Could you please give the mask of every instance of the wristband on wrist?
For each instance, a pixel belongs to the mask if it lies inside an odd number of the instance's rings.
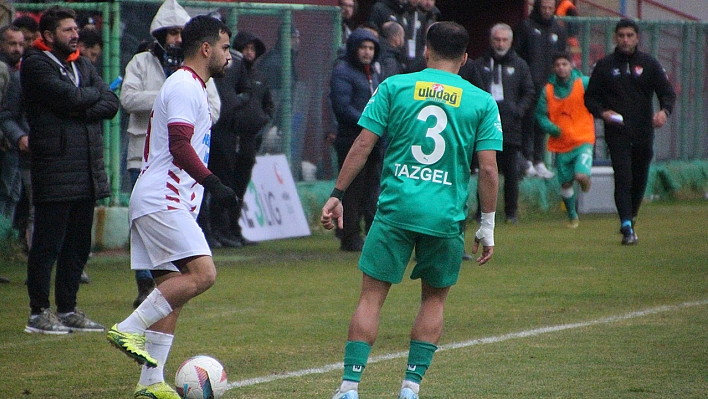
[[[330,195],[330,197],[332,197],[336,198],[341,201],[343,197],[344,193],[344,191],[342,190],[340,190],[335,187],[332,191]]]

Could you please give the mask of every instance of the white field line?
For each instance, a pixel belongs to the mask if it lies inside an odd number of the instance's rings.
[[[567,324],[545,327],[490,337],[475,339],[467,341],[447,344],[439,347],[438,351],[458,349],[478,345],[496,343],[512,339],[525,338],[555,332],[617,322],[662,313],[675,311],[685,308],[708,305],[708,298],[700,301],[682,303],[677,305],[667,305],[619,315],[611,316],[590,321]],[[321,374],[342,369],[344,364],[340,362],[316,368],[304,369],[287,373],[275,374],[232,382],[228,384],[228,389],[243,387],[265,383],[283,379],[299,377],[315,374]],[[371,357],[367,364],[407,357],[408,352],[404,351]]]

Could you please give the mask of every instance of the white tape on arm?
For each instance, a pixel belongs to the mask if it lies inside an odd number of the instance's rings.
[[[494,238],[495,216],[495,212],[488,213],[481,213],[481,222],[480,227],[475,234],[475,240],[479,242],[484,246],[494,246]]]

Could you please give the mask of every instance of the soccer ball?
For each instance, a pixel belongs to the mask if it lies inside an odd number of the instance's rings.
[[[181,398],[190,399],[218,399],[223,395],[227,387],[227,377],[224,369],[220,362],[210,356],[200,355],[185,360],[179,367],[176,373],[175,381],[176,389]]]

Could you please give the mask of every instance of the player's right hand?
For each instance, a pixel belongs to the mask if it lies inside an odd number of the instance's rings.
[[[330,197],[326,203],[323,207],[320,221],[325,229],[330,230],[334,228],[336,222],[336,226],[340,229],[344,228],[343,227],[343,208],[340,200],[334,197]]]

